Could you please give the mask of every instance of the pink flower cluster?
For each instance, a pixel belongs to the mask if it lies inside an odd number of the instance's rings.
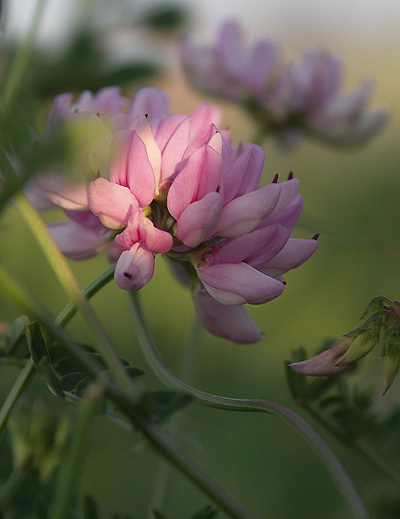
[[[315,239],[294,239],[290,237],[294,226],[303,208],[303,199],[298,193],[299,182],[290,175],[283,183],[274,182],[258,190],[265,157],[262,148],[252,144],[232,146],[229,133],[218,129],[221,121],[221,111],[212,105],[200,104],[190,116],[176,114],[169,115],[168,101],[163,91],[148,87],[140,90],[136,95],[127,114],[122,113],[122,105],[118,90],[106,88],[95,97],[86,92],[74,105],[68,96],[57,97],[49,118],[51,128],[60,119],[89,118],[94,115],[104,121],[111,133],[107,176],[100,176],[92,170],[81,183],[70,186],[56,175],[44,175],[39,182],[49,197],[65,210],[70,219],[51,227],[52,234],[69,257],[78,259],[90,256],[115,237],[113,256],[116,261],[115,279],[118,286],[126,290],[138,290],[148,283],[153,276],[156,252],[165,254],[190,282],[196,310],[202,323],[210,332],[237,342],[249,343],[259,341],[262,335],[242,305],[246,303],[261,304],[278,297],[284,290],[283,274],[307,260],[319,245]],[[87,242],[89,232],[94,238]]]
[[[188,37],[183,38],[181,45],[181,58],[184,70],[193,85],[205,93],[232,100],[242,105],[257,121],[264,134],[274,134],[285,147],[293,147],[306,133],[336,145],[351,146],[364,142],[382,127],[387,117],[385,110],[368,110],[373,85],[371,81],[365,81],[357,91],[349,94],[340,92],[343,67],[340,59],[322,50],[309,50],[296,64],[282,61],[277,43],[268,40],[258,41],[250,48],[246,48],[243,43],[240,25],[234,21],[228,20],[220,26],[214,45],[201,46]]]

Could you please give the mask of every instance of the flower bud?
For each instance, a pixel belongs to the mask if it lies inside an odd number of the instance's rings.
[[[123,252],[120,256],[117,263],[115,273],[115,281],[120,288],[131,291],[131,290],[138,291],[149,282],[153,275],[154,271],[154,256],[153,252],[147,249],[144,245],[137,241],[130,249]]]

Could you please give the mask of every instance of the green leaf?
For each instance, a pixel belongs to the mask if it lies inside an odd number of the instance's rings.
[[[127,366],[126,369],[130,378],[133,380],[134,380],[145,373],[144,372],[142,369],[132,366]]]
[[[161,423],[165,421],[175,412],[187,406],[193,399],[190,395],[181,392],[166,390],[155,390],[144,393],[140,403],[142,409],[150,419],[156,423]]]
[[[89,379],[87,373],[83,372],[74,372],[66,374],[62,377],[61,382],[64,391],[69,392],[74,392],[78,385],[79,384],[84,380]]]
[[[26,325],[25,332],[34,365],[38,371],[42,376],[51,392],[57,396],[64,398],[64,392],[60,381],[52,367],[50,359],[44,338],[42,334],[40,326],[38,322],[31,322]]]

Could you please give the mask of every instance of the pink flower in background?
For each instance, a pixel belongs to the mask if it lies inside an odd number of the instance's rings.
[[[302,58],[299,64],[292,69],[292,96],[289,108],[289,114],[294,119],[298,118],[304,131],[338,145],[349,146],[363,142],[377,132],[383,125],[388,117],[384,109],[370,110],[368,106],[373,88],[373,83],[369,80],[364,81],[358,90],[351,93],[340,93],[343,70],[343,64],[339,58],[321,50],[313,50],[306,53]]]
[[[254,42],[254,46],[246,48],[243,41],[242,32],[240,24],[233,20],[228,20],[219,27],[214,44],[210,46],[200,46],[187,36],[181,40],[181,58],[183,67],[193,85],[197,88],[210,94],[231,99],[239,102],[249,96],[265,96],[266,91],[270,88],[274,82],[276,69],[279,62],[279,50],[277,44],[268,40]]]
[[[284,147],[289,148],[294,146],[308,134],[335,145],[350,146],[360,144],[378,132],[387,120],[387,112],[381,109],[371,110],[369,104],[373,86],[371,81],[365,81],[358,90],[349,94],[340,92],[343,70],[341,60],[325,51],[319,50],[307,51],[298,63],[285,62],[280,59],[277,45],[269,40],[259,41],[249,48],[244,47],[240,24],[229,19],[220,26],[214,44],[202,47],[188,37],[183,39],[181,45],[181,59],[183,68],[194,87],[208,94],[229,99],[241,104],[255,119],[265,137],[270,134],[274,135]]]

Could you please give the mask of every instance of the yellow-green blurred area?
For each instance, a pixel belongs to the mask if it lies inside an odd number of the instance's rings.
[[[265,336],[257,345],[236,345],[204,333],[191,381],[198,389],[226,396],[274,400],[302,413],[290,396],[284,372],[284,361],[290,359],[292,350],[302,344],[310,355],[328,338],[338,338],[357,326],[366,306],[375,296],[383,295],[393,300],[400,299],[400,149],[399,48],[392,40],[376,41],[365,31],[363,40],[349,45],[332,32],[325,41],[322,34],[306,34],[294,41],[286,33],[280,40],[292,56],[317,43],[343,56],[345,64],[345,88],[356,89],[363,77],[371,76],[377,80],[372,104],[386,105],[390,112],[388,124],[370,143],[353,150],[334,149],[317,142],[305,141],[293,151],[283,152],[272,139],[264,145],[266,155],[263,182],[268,183],[277,172],[283,181],[291,170],[299,178],[306,209],[295,231],[296,237],[309,237],[318,232],[320,245],[313,257],[302,266],[286,275],[287,284],[283,295],[266,305],[249,307],[249,311]],[[282,419],[262,414],[225,412],[194,403],[182,412],[180,428],[166,424],[166,432],[175,434],[178,442],[191,457],[260,519],[324,519],[348,517],[347,509],[330,476],[308,444]],[[78,483],[80,496],[88,492],[94,496],[104,519],[116,512],[144,519],[156,488],[159,458],[146,444],[98,415],[88,433],[87,453],[82,463],[82,477]],[[173,278],[163,256],[157,255],[154,279],[140,292],[145,312],[164,362],[177,374],[185,354],[185,342],[195,319],[190,293]],[[35,240],[14,207],[10,205],[2,216],[0,258],[22,285],[55,315],[69,302]],[[93,305],[118,352],[132,364],[145,369],[148,387],[160,387],[141,354],[131,317],[127,295],[112,282],[93,298]],[[391,483],[379,478],[371,468],[307,417],[338,454],[368,506],[385,490],[393,490]],[[175,471],[171,469],[165,499],[165,514],[172,519],[187,519],[210,501]],[[377,348],[363,361],[354,382],[362,387],[372,387],[376,394],[376,412],[382,415],[399,402],[400,376],[385,397],[381,397],[382,365],[381,353]],[[188,113],[206,97],[191,91],[174,64],[173,70],[148,81],[166,89],[171,98],[173,112]],[[255,131],[247,116],[227,102],[218,102],[225,114],[224,121],[235,140],[250,141]],[[102,254],[94,259],[70,264],[84,287],[110,265]],[[1,365],[0,402],[4,400],[19,370]],[[83,321],[77,316],[68,328],[79,340],[93,345],[93,337]],[[0,321],[10,321],[19,315],[13,306],[1,299]],[[164,46],[172,53],[176,43],[175,36],[168,35]],[[44,382],[37,376],[32,387],[47,391]],[[134,85],[124,91],[131,96],[138,85]]]

